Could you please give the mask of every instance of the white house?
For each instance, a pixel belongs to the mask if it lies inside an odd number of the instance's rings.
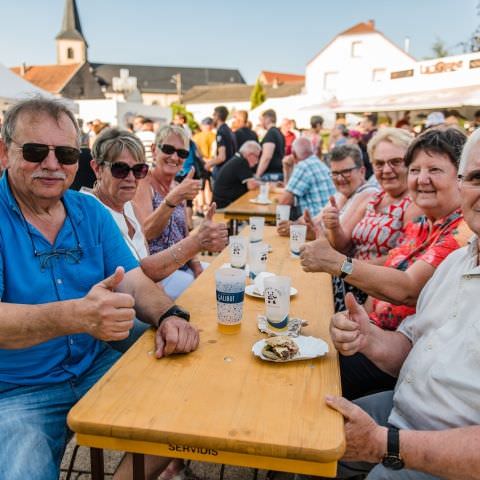
[[[413,68],[416,62],[414,58],[396,45],[375,29],[374,20],[363,23],[360,23],[342,32],[332,39],[306,66],[306,94],[310,97],[327,102],[337,99],[345,99],[363,97],[374,94],[377,87],[387,79],[392,66],[401,66],[405,69]]]

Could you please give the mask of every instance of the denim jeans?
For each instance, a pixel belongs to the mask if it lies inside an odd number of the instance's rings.
[[[70,432],[66,423],[67,414],[73,405],[95,384],[121,355],[106,345],[88,371],[80,377],[59,383],[30,386],[19,386],[0,382],[0,479],[11,480],[58,480],[61,461]]]

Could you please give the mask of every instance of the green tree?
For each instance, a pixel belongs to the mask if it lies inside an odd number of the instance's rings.
[[[446,46],[444,41],[438,37],[437,37],[435,42],[432,44],[431,49],[436,58],[449,56],[449,52]]]
[[[252,90],[250,98],[251,106],[251,110],[252,110],[260,105],[265,102],[266,98],[266,94],[262,84],[261,83],[259,79],[258,78],[253,89]]]
[[[172,113],[172,118],[178,113],[180,113],[186,115],[187,119],[187,123],[192,132],[194,132],[199,126],[197,122],[195,121],[193,113],[187,110],[186,106],[182,104],[176,103],[172,103],[170,106]]]

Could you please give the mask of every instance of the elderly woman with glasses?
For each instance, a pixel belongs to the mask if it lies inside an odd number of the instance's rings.
[[[200,250],[221,251],[227,243],[227,230],[225,225],[213,223],[212,218],[214,211],[214,206],[195,234],[189,236],[183,235],[163,248],[157,249],[155,253],[149,252],[147,242],[135,209],[131,201],[134,197],[139,187],[147,176],[149,168],[145,161],[144,147],[136,136],[128,132],[112,128],[104,131],[97,137],[92,150],[93,159],[91,165],[97,179],[93,193],[109,210],[119,227],[128,246],[141,263],[144,272],[155,281],[161,281],[166,293],[174,299],[193,281],[193,276],[178,269],[196,257]]]
[[[151,254],[164,250],[169,248],[188,236],[188,231],[186,209],[186,200],[194,200],[201,187],[201,181],[193,179],[194,169],[193,168],[179,185],[175,180],[176,175],[182,170],[183,163],[189,154],[189,140],[184,128],[176,126],[164,126],[157,133],[155,142],[152,146],[155,166],[140,185],[134,199],[135,210],[140,221]],[[199,260],[192,258],[184,265],[180,265],[180,271],[183,275],[187,284],[203,272],[203,268]]]
[[[460,155],[467,137],[457,128],[440,128],[426,131],[412,142],[406,153],[404,162],[408,172],[408,188],[410,196],[422,214],[405,226],[403,239],[399,246],[389,251],[383,267],[358,259],[353,259],[334,249],[320,232],[317,240],[305,245],[301,254],[302,265],[306,271],[324,271],[344,278],[346,282],[359,288],[372,297],[366,305],[371,321],[384,330],[395,330],[404,318],[415,313],[415,306],[421,290],[440,264],[450,253],[466,243],[472,234],[464,222],[460,207],[461,199],[457,177]],[[353,398],[384,389],[394,388],[395,379],[375,366],[364,356],[358,355],[340,357],[343,393],[348,398]],[[336,342],[340,353],[348,354],[348,350],[342,350],[342,341]],[[350,348],[352,340],[347,333],[344,337]],[[346,307],[352,307],[354,300],[350,298]],[[337,329],[334,317],[331,329]],[[373,168],[378,157],[373,155]]]

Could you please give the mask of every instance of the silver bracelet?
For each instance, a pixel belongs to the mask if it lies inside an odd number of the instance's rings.
[[[182,265],[183,267],[184,263],[180,262],[178,258],[175,253],[173,245],[170,250],[169,248],[169,251],[176,264],[181,267]],[[179,251],[180,255],[181,253],[181,248],[179,247],[177,247]]]

